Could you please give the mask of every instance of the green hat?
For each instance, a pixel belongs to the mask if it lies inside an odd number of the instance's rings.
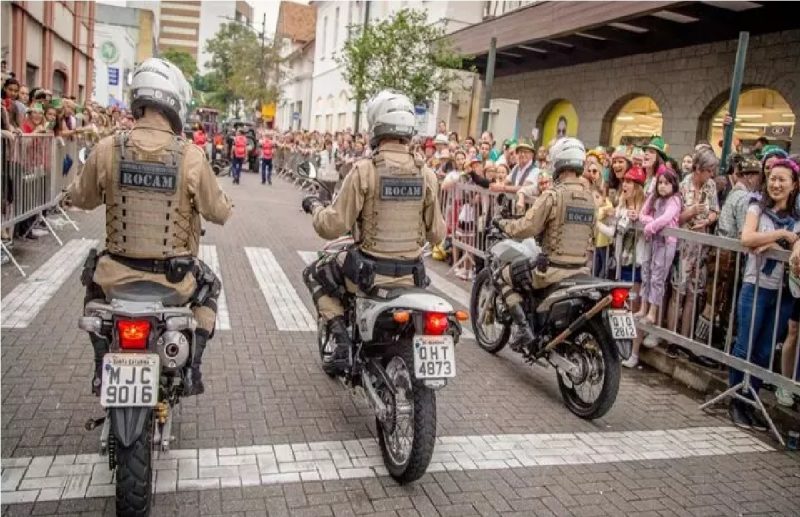
[[[40,103],[35,103],[30,106],[27,110],[28,113],[33,112],[35,112],[44,113],[44,109],[42,104]]]
[[[58,97],[53,97],[55,98],[52,98],[50,103],[50,107],[57,109],[59,109],[63,107],[62,99]]]
[[[535,148],[533,144],[534,143],[529,140],[525,139],[521,139],[516,145],[516,150],[518,151],[521,149],[526,149],[530,151],[531,152],[535,152]]]
[[[644,146],[644,149],[652,149],[656,151],[660,155],[663,160],[667,160],[668,156],[666,153],[666,144],[661,136],[654,136],[648,145]]]
[[[518,144],[516,139],[513,139],[509,138],[511,139],[506,139],[503,143],[504,147],[513,149],[516,148]]]

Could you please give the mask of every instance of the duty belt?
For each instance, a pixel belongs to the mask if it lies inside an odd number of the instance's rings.
[[[156,274],[166,274],[168,267],[169,259],[143,259],[126,257],[109,253],[107,254],[115,261],[132,269],[142,272],[146,272]]]
[[[382,258],[375,257],[360,251],[362,259],[372,262],[375,274],[392,277],[401,277],[414,274],[419,270],[424,270],[424,262],[421,260],[405,260]]]

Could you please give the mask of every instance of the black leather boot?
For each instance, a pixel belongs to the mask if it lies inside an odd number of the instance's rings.
[[[343,317],[337,316],[328,322],[328,330],[330,337],[335,344],[334,352],[325,358],[323,362],[323,370],[330,375],[341,375],[347,372],[352,366],[350,357],[353,344],[347,331],[346,325]]]
[[[513,319],[512,332],[513,339],[509,344],[512,349],[517,352],[521,352],[534,341],[534,336],[531,330],[526,316],[520,304],[509,307],[509,313]]]
[[[202,379],[202,374],[200,369],[202,362],[202,357],[209,338],[209,333],[203,329],[198,329],[195,333],[195,338],[194,355],[192,358],[191,366],[187,372],[185,380],[184,395],[187,396],[199,395],[204,393],[204,385]]]

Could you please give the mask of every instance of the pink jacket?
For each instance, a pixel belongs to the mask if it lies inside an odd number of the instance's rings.
[[[640,213],[639,220],[645,225],[644,230],[645,236],[648,240],[665,228],[674,228],[678,227],[679,218],[682,208],[682,202],[679,194],[674,194],[666,199],[660,199],[656,197],[656,193],[652,193],[648,197]],[[677,242],[676,237],[667,237],[666,241],[673,244]]]

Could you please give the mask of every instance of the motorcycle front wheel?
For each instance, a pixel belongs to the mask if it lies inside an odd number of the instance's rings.
[[[389,409],[389,415],[384,423],[376,419],[379,443],[386,468],[392,477],[401,484],[415,481],[424,475],[432,457],[436,435],[436,401],[435,392],[416,379],[413,370],[413,355],[412,344],[406,341],[392,347],[383,357],[382,363],[397,392],[396,398],[384,388],[381,392],[383,401]]]
[[[487,352],[494,354],[503,349],[509,340],[511,326],[497,321],[497,307],[496,298],[498,294],[493,284],[490,268],[484,268],[476,277],[472,287],[470,301],[470,316],[476,340],[479,346]]]
[[[144,427],[137,439],[128,447],[124,447],[117,442],[115,447],[116,461],[116,516],[121,517],[147,517],[150,513],[153,496],[152,491],[153,465],[152,467],[154,422],[153,411],[149,410]]]
[[[577,330],[568,343],[561,345],[557,351],[579,366],[581,373],[574,377],[561,370],[557,372],[558,385],[565,404],[572,413],[581,418],[590,420],[599,418],[606,414],[614,404],[618,393],[620,377],[620,361],[616,347],[599,315],[588,322],[584,327]]]

